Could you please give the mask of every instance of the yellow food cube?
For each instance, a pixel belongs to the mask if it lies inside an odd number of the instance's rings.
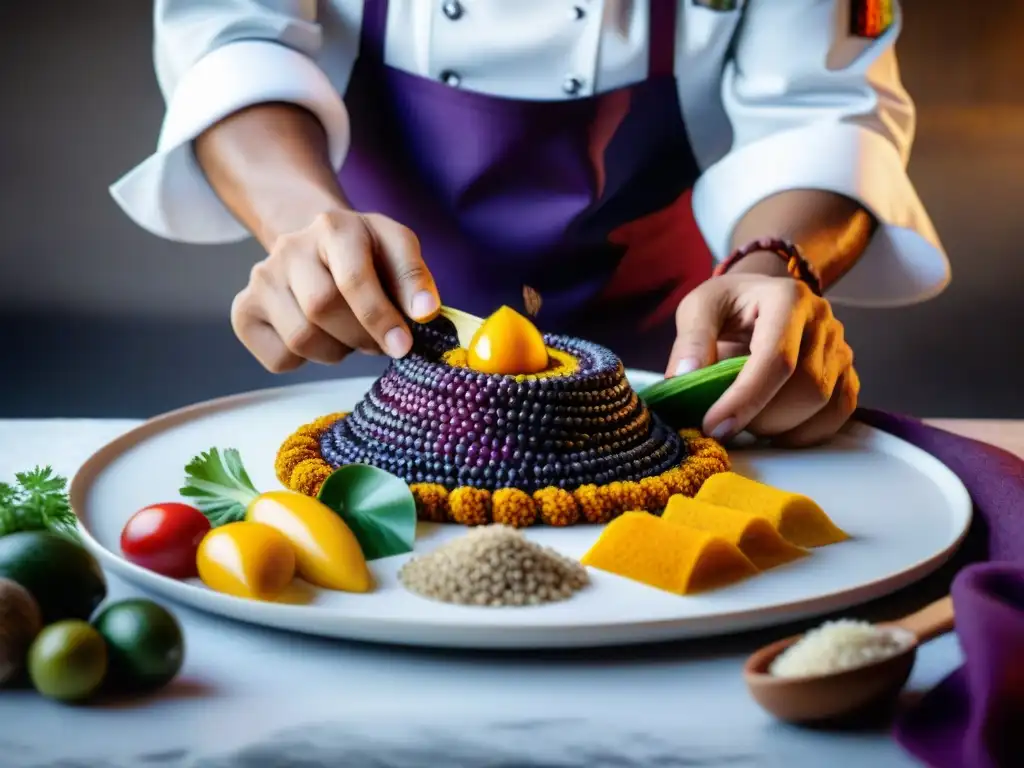
[[[767,518],[784,539],[797,546],[813,548],[829,545],[848,539],[848,535],[833,523],[820,506],[807,496],[782,490],[744,477],[733,472],[726,472],[713,475],[705,481],[695,497],[700,501],[740,510]]]
[[[807,555],[808,551],[786,541],[765,517],[739,510],[712,504],[678,494],[671,497],[661,518],[666,521],[718,535],[736,546],[761,570],[769,569]]]
[[[581,560],[583,564],[680,595],[696,593],[727,585],[757,573],[757,568],[736,546],[721,537],[686,526],[669,523],[647,512],[626,512],[607,525],[598,539]]]

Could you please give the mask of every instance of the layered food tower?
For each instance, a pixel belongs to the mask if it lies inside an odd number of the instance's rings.
[[[541,524],[557,526],[606,523],[624,512],[641,510],[660,514],[672,494],[694,495],[709,476],[730,469],[727,454],[718,443],[694,430],[674,431],[649,410],[628,382],[619,357],[600,345],[567,336],[541,334],[528,318],[504,306],[485,321],[472,318],[470,329],[443,316],[427,324],[413,324],[414,350],[405,358],[394,361],[352,412],[329,414],[299,428],[279,449],[275,468],[280,482],[294,490],[315,496],[326,477],[342,465],[361,463],[381,468],[408,482],[421,520],[469,525],[496,523],[519,527]]]

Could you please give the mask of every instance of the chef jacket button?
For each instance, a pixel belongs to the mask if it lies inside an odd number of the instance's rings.
[[[575,20],[582,20],[585,16],[585,10],[581,5],[577,5],[572,8],[571,14],[571,18]]]
[[[445,70],[440,75],[440,79],[448,85],[454,88],[458,87],[461,83],[461,78],[456,72],[449,70]]]
[[[464,9],[461,3],[456,0],[449,0],[442,5],[442,10],[446,17],[451,20],[457,20],[463,16]]]
[[[563,84],[563,89],[566,94],[574,96],[580,93],[584,83],[577,77],[567,77]]]

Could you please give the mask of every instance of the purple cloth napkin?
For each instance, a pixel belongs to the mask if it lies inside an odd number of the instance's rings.
[[[964,664],[925,696],[918,705],[902,714],[896,724],[895,737],[907,751],[933,768],[1024,768],[1024,461],[1001,449],[924,425],[918,420],[861,408],[857,419],[912,443],[939,459],[961,479],[974,501],[975,517],[968,540],[981,545],[975,558],[991,561],[966,565],[954,578],[951,590],[956,614],[956,630],[965,658]]]

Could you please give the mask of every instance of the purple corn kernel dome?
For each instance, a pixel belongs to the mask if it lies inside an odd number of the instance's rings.
[[[410,483],[437,483],[450,490],[463,485],[491,490],[513,486],[529,493],[551,486],[572,490],[581,485],[640,480],[677,467],[685,454],[684,441],[645,407],[626,379],[621,362],[608,348],[567,336],[545,335],[546,345],[574,356],[579,366],[570,374],[520,380],[513,376],[489,375],[447,364],[442,357],[459,344],[448,322],[440,319],[427,325],[413,324],[414,349],[406,358],[394,361],[350,415],[332,425],[321,437],[321,455],[333,468],[356,462],[378,466]]]

